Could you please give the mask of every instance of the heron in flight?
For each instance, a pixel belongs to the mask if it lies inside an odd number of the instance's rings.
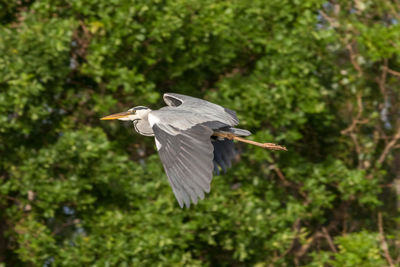
[[[209,193],[213,172],[218,174],[221,168],[224,172],[231,166],[231,162],[235,155],[233,139],[239,141],[274,150],[286,150],[285,147],[271,143],[260,143],[242,138],[251,134],[248,130],[234,128],[239,122],[235,112],[216,104],[200,99],[184,95],[172,93],[165,93],[163,98],[167,106],[155,111],[143,106],[134,107],[125,112],[114,114],[101,118],[101,120],[115,120],[132,121],[136,132],[145,136],[154,136],[157,149],[170,185],[181,208],[185,205],[188,209],[192,201],[196,205],[199,198],[204,200],[204,192]]]

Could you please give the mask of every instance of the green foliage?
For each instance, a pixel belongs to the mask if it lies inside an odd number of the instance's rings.
[[[230,1],[198,0],[152,1],[104,0],[23,0],[0,2],[0,214],[0,266],[319,266],[382,266],[400,263],[399,192],[394,189],[400,182],[399,126],[400,48],[399,7],[388,0],[367,1],[275,0]],[[162,95],[167,91],[197,96],[236,110],[242,127],[253,131],[249,139],[284,144],[290,151],[282,153],[239,144],[240,160],[225,174],[214,177],[211,193],[195,207],[180,209],[169,186],[152,139],[134,134],[132,125],[119,122],[100,122],[99,117],[138,105],[145,105],[155,109],[162,106]],[[383,214],[383,221],[378,220],[378,214]]]
[[[356,266],[377,267],[386,265],[385,261],[380,253],[379,238],[377,234],[369,233],[362,231],[362,232],[350,234],[345,236],[339,237],[335,240],[339,249],[339,253],[326,252],[318,253],[312,253],[314,260],[309,266],[325,266],[325,264],[337,267],[341,266],[346,267]]]

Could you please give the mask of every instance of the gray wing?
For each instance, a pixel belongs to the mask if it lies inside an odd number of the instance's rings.
[[[166,104],[171,107],[175,107],[179,109],[184,110],[190,111],[201,114],[209,120],[212,121],[218,121],[230,126],[238,125],[239,121],[236,115],[235,111],[228,109],[216,104],[197,98],[189,96],[173,93],[166,93],[162,96]]]
[[[152,125],[157,146],[158,152],[168,178],[169,183],[181,208],[185,205],[189,208],[192,201],[196,205],[199,199],[204,199],[204,192],[209,192],[213,169],[213,146],[210,139],[213,132],[209,127],[199,124],[185,130],[180,130],[172,126],[167,126],[173,128],[176,134],[174,135],[167,131],[163,130],[162,123]]]

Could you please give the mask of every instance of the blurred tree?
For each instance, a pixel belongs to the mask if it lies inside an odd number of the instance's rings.
[[[204,0],[146,1],[112,0],[22,0],[18,1],[1,1],[0,28],[0,266],[187,266],[379,266],[400,264],[400,153],[396,152],[400,145],[400,5],[390,0],[360,1],[281,0],[221,1]],[[201,97],[236,110],[244,128],[252,130],[255,139],[285,144],[290,150],[286,153],[267,152],[257,147],[239,146],[242,161],[223,176],[215,177],[210,194],[194,208],[181,210],[175,200],[155,150],[153,140],[134,134],[131,125],[99,122],[100,116],[141,104],[157,108],[162,105],[161,94],[170,91]]]

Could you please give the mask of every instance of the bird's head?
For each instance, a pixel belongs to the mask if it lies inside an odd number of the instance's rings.
[[[107,116],[101,118],[101,120],[114,120],[116,119],[126,121],[134,121],[144,119],[146,118],[151,109],[143,106],[138,106],[132,108],[125,112],[118,113]]]

